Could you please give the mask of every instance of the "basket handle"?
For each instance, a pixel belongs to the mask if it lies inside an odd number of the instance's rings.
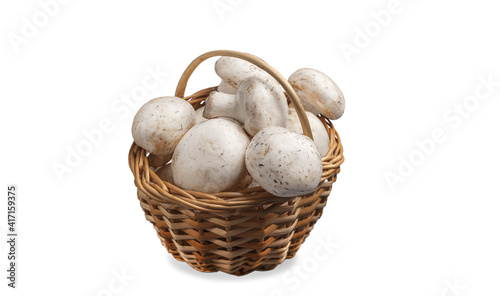
[[[231,50],[214,50],[201,55],[190,63],[182,75],[179,81],[174,95],[183,99],[187,83],[187,82],[197,66],[207,59],[216,56],[225,56],[243,59],[251,63],[265,71],[273,77],[281,85],[288,96],[297,112],[304,134],[312,139],[313,137],[308,119],[304,109],[298,96],[289,83],[280,73],[261,59],[250,54]]]

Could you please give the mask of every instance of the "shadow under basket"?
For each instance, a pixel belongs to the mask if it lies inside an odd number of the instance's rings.
[[[258,187],[239,189],[211,194],[182,189],[159,178],[155,173],[155,169],[148,164],[148,152],[133,143],[129,153],[129,165],[135,179],[139,201],[147,220],[152,223],[162,243],[175,259],[185,262],[198,271],[207,272],[221,271],[233,275],[244,275],[256,270],[261,271],[271,270],[286,259],[293,258],[321,216],[331,190],[344,159],[342,146],[338,135],[330,121],[323,117],[319,117],[327,130],[330,138],[328,154],[322,158],[323,166],[322,179],[314,192],[307,195],[286,198],[275,196]],[[176,96],[183,97],[197,109],[202,107],[208,94],[217,88],[207,88],[185,98],[183,94],[188,78],[199,63],[212,56],[231,56],[244,59],[255,64],[269,73],[283,86],[288,97],[300,113],[305,114],[296,95],[286,80],[272,68],[256,57],[238,52],[221,50],[207,53],[195,59],[183,75],[177,88]],[[305,120],[309,129],[306,115],[301,120]]]

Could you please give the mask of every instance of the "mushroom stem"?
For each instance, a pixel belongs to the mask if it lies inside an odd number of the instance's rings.
[[[256,182],[264,189],[271,194],[282,197],[290,197],[307,194],[313,192],[317,187],[321,180],[322,174],[322,161],[316,145],[310,138],[290,131],[282,127],[272,126],[263,129],[256,134],[249,144],[245,154],[245,163],[249,173]]]
[[[227,94],[219,92],[211,92],[207,98],[203,116],[207,118],[224,117],[232,118],[243,124],[245,130],[249,135],[254,136],[260,129],[270,126],[277,126],[286,127],[288,110],[286,98],[279,85],[274,80],[254,76],[242,80],[238,89],[236,95]]]
[[[228,56],[243,59],[253,64],[257,67],[260,68],[272,76],[283,88],[286,93],[289,97],[297,111],[304,133],[307,137],[313,138],[311,129],[306,115],[299,98],[286,78],[275,69],[259,58],[251,54],[229,50],[216,50],[205,53],[199,56],[191,62],[181,76],[176,88],[175,95],[179,97],[184,97],[185,90],[189,79],[194,71],[201,63],[209,58],[216,56]]]
[[[236,95],[220,92],[214,91],[210,93],[205,102],[205,108],[203,112],[203,117],[210,119],[218,117],[227,117],[235,119],[242,123],[243,123],[244,117],[243,112],[239,112],[241,108],[237,108]]]

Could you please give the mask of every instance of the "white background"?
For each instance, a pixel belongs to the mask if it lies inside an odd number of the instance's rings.
[[[499,167],[500,87],[498,83],[487,93],[480,79],[500,80],[499,6],[488,0],[460,1],[401,0],[353,1],[252,1],[237,0],[179,1],[68,1],[53,8],[48,18],[37,0],[24,1],[3,1],[0,7],[1,186],[4,197],[10,182],[19,185],[19,267],[18,290],[6,288],[7,246],[3,238],[0,248],[1,294],[6,295],[210,295],[395,295],[500,295],[500,210]],[[130,128],[133,115],[144,102],[157,96],[173,95],[178,78],[189,62],[200,54],[215,49],[234,49],[258,55],[288,77],[296,68],[311,67],[325,72],[335,80],[346,97],[346,113],[335,124],[345,147],[345,161],[321,219],[297,255],[272,271],[236,277],[221,273],[203,274],[172,258],[161,245],[152,226],[146,221],[137,199],[126,157],[132,141]],[[84,133],[98,129],[102,120],[112,125],[97,143],[59,179],[53,168],[55,164],[67,165],[68,151],[87,141]],[[196,71],[189,84],[187,93],[218,84],[211,59]],[[143,82],[150,68],[168,72],[154,88],[128,106],[125,101]],[[0,231],[6,237],[6,200],[2,198]],[[432,134],[441,132],[440,143],[428,144]],[[32,22],[37,17],[35,31],[27,32],[25,21]],[[453,108],[465,104],[466,112],[461,115]],[[348,55],[341,49],[350,46],[356,51]],[[472,98],[478,88],[485,99]],[[390,175],[398,181],[391,186],[386,177]],[[427,144],[423,150],[415,143],[419,141]],[[124,271],[125,280],[116,276]]]

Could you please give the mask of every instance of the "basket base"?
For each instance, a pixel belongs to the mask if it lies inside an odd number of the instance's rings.
[[[150,199],[138,189],[138,195],[147,220],[152,223],[162,244],[175,259],[186,263],[198,271],[208,273],[219,271],[233,275],[240,276],[248,274],[254,271],[266,271],[274,269],[285,260],[293,258],[312,230],[315,224],[321,216],[329,194],[329,188],[323,188],[312,196],[298,197],[294,200],[283,204],[264,207],[270,211],[267,215],[262,213],[256,217],[250,211],[265,211],[261,208],[241,212],[235,216],[231,216],[221,221],[227,224],[240,220],[242,224],[235,224],[231,227],[225,227],[223,233],[221,228],[206,222],[214,223],[219,217],[215,214],[209,214],[196,211],[189,211],[177,205],[169,204],[160,204]],[[242,233],[229,239],[221,240],[220,235],[214,235],[214,231],[226,236],[232,231]],[[222,248],[218,245],[231,245],[231,240],[245,241],[241,244],[233,243],[234,248]],[[261,239],[245,239],[247,235],[254,236],[258,233],[262,234]],[[282,214],[271,213],[278,209],[285,209]],[[211,241],[199,241],[199,237],[211,238]],[[261,217],[272,217],[268,222]],[[248,219],[241,219],[249,216],[254,218]],[[276,223],[282,219],[284,223]],[[199,227],[189,227],[194,225]],[[202,230],[199,225],[203,225]]]

